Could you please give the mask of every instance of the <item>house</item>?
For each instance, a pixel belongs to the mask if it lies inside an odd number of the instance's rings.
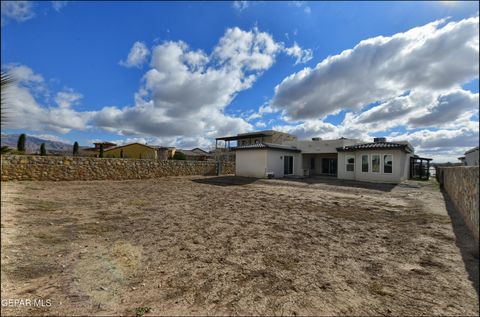
[[[214,158],[215,157],[211,154],[199,148],[197,148],[190,150],[178,149],[175,151],[181,153],[185,154],[186,160],[203,161],[210,160]]]
[[[321,176],[330,176],[345,179],[376,182],[397,183],[409,178],[428,178],[429,174],[428,170],[431,159],[422,158],[415,156],[413,147],[407,142],[389,142],[384,138],[375,138],[373,142],[369,143],[356,139],[341,138],[336,140],[323,140],[317,137],[310,140],[286,140],[280,144],[264,142],[236,146],[236,175],[254,177],[280,177],[291,176],[296,177]]]
[[[176,148],[174,147],[155,146],[154,146],[153,147],[157,148],[158,158],[160,160],[165,160],[172,159],[176,151]]]
[[[271,130],[260,131],[247,133],[242,133],[235,136],[220,137],[216,138],[216,147],[214,153],[217,160],[222,161],[235,161],[235,152],[234,150],[235,146],[247,146],[260,143],[282,144],[284,142],[297,140],[296,136],[287,133]],[[219,147],[219,141],[223,142],[223,147]]]
[[[104,150],[118,146],[117,145],[117,144],[105,141],[101,141],[103,142],[94,142],[94,147],[81,149],[81,152],[86,156],[98,156],[100,149],[102,145]]]
[[[469,150],[464,153],[464,159],[463,163],[468,166],[478,166],[479,164],[479,148],[478,146]]]
[[[149,159],[158,159],[157,148],[143,144],[137,143],[133,143],[124,145],[121,146],[111,147],[105,150],[104,151],[104,158],[126,158]]]

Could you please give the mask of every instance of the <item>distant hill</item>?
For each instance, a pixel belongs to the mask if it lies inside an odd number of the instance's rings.
[[[26,142],[26,153],[34,153],[38,152],[40,147],[41,143],[45,143],[45,145],[47,152],[56,153],[71,153],[73,149],[73,144],[67,144],[62,142],[43,139],[37,137],[29,136],[27,133]],[[19,134],[1,134],[1,146],[8,146],[11,148],[16,149],[19,136]]]

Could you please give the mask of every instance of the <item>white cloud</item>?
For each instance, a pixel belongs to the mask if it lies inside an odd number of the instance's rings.
[[[255,123],[255,127],[262,129],[266,127],[266,123],[262,121],[259,121]]]
[[[55,97],[55,101],[60,108],[70,108],[72,105],[77,104],[80,99],[83,98],[83,95],[70,89],[67,90],[58,92]]]
[[[69,144],[73,143],[70,140],[60,137],[56,135],[46,134],[33,134],[31,136],[46,140],[52,141],[65,143]]]
[[[249,7],[250,3],[249,1],[233,1],[232,7],[238,11],[241,12],[247,8]]]
[[[302,63],[306,63],[312,59],[313,57],[313,51],[310,49],[302,49],[295,41],[293,47],[285,48],[285,50],[286,54],[292,56],[296,57],[296,60],[295,65]]]
[[[82,130],[87,129],[87,123],[92,117],[92,112],[78,112],[68,107],[58,107],[52,106],[48,107],[39,103],[32,93],[37,89],[31,83],[41,83],[44,81],[42,76],[33,72],[29,67],[22,65],[11,66],[6,67],[12,75],[17,80],[5,90],[5,103],[7,111],[7,118],[5,128],[20,129],[26,129],[38,131],[52,131],[60,133],[67,133],[73,129]],[[59,94],[60,98],[64,106],[70,99],[70,104],[78,100],[70,96],[68,100],[62,99],[63,95]],[[65,91],[68,93],[74,93],[71,91]]]
[[[132,47],[129,53],[126,61],[120,61],[120,65],[127,67],[134,67],[141,68],[147,60],[148,56],[150,53],[149,49],[148,49],[144,43],[140,42],[135,42]]]
[[[44,82],[44,78],[39,74],[35,74],[29,67],[23,65],[17,64],[9,64],[5,66],[6,71],[18,82],[27,83],[31,82],[38,83],[42,83]]]
[[[293,120],[317,118],[346,109],[357,110],[373,102],[385,100],[401,95],[404,91],[445,91],[478,77],[479,67],[478,60],[479,56],[478,41],[478,16],[457,22],[445,23],[441,20],[388,37],[380,36],[362,41],[352,49],[344,51],[340,54],[326,58],[314,68],[306,68],[285,78],[275,89],[275,95],[272,101],[272,106],[285,112],[286,117]]]
[[[294,6],[298,8],[304,8],[304,12],[308,14],[312,13],[311,12],[311,8],[305,4],[309,3],[306,1],[290,1],[289,3]]]
[[[68,5],[68,1],[52,1],[52,6],[55,11],[59,12],[65,7]]]
[[[33,10],[33,3],[30,1],[1,1],[1,23],[2,27],[8,20],[14,20],[20,23],[28,20],[34,17],[35,14]]]
[[[253,130],[254,127],[242,118],[225,114],[224,109],[228,106],[238,93],[251,87],[258,77],[275,63],[276,55],[282,52],[282,43],[276,42],[270,34],[260,31],[256,28],[246,31],[236,28],[227,29],[209,55],[201,50],[193,50],[183,41],[171,41],[163,43],[152,48],[151,67],[143,77],[143,83],[135,97],[135,105],[123,108],[113,107],[105,107],[95,115],[94,121],[99,127],[128,136],[148,136],[162,142],[180,142],[184,146],[192,144],[196,139],[199,144],[211,143],[214,137]]]

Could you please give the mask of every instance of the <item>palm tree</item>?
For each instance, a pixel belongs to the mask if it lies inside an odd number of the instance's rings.
[[[3,72],[1,72],[1,86],[0,107],[0,124],[1,128],[3,128],[6,121],[5,108],[5,104],[4,93],[7,87],[13,83],[13,78],[9,75]],[[10,151],[9,147],[7,146],[1,146],[1,153],[6,153]]]
[[[1,99],[0,97],[1,103],[1,111],[0,116],[2,128],[6,118],[5,113],[5,104],[4,93],[7,87],[13,83],[13,79],[9,74],[2,72],[1,75]]]

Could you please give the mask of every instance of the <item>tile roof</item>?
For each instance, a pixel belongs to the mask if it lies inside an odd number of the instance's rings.
[[[299,152],[301,151],[297,148],[293,146],[270,143],[262,142],[264,143],[259,143],[248,145],[238,146],[233,149],[238,150],[246,150],[265,149],[267,148],[272,149],[284,150],[289,151]]]
[[[340,147],[336,150],[340,152],[345,151],[367,150],[388,149],[398,149],[405,150],[403,151],[410,153],[414,151],[408,143],[381,142],[374,142],[372,143],[365,143],[348,146]]]

